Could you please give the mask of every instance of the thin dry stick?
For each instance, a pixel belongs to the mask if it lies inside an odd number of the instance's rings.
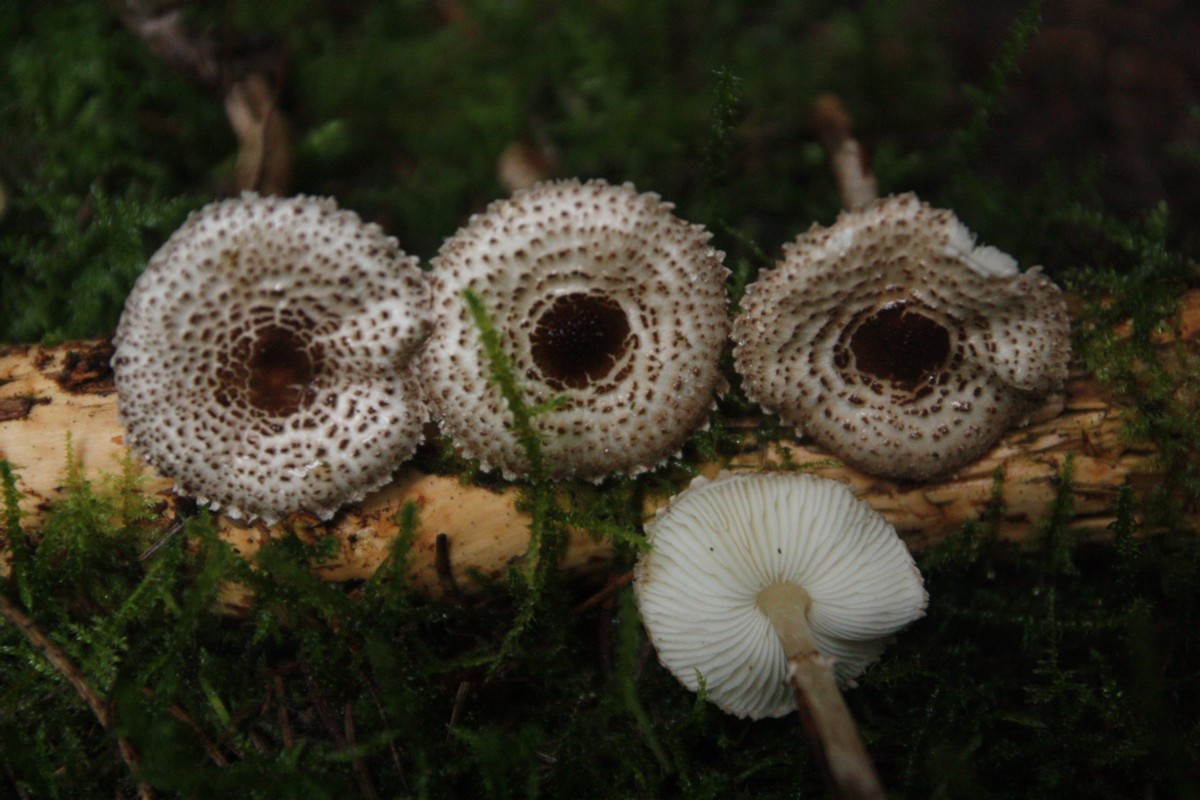
[[[190,728],[200,739],[203,746],[210,759],[218,766],[224,767],[229,765],[229,761],[196,721],[180,707],[175,704],[166,709],[167,713]]]
[[[270,752],[270,748],[267,743],[256,731],[249,730],[246,735],[260,755],[267,756]]]
[[[361,755],[354,755],[353,762],[361,793],[369,800],[379,800],[380,796],[374,786],[365,761]],[[356,747],[354,718],[353,711],[353,705],[352,701],[346,701],[344,709],[344,721],[345,737],[348,747]]]
[[[836,682],[831,661],[815,651],[796,654],[789,659],[788,682],[794,690],[802,721],[827,781],[837,797],[849,800],[883,800],[886,794]]]
[[[111,710],[62,650],[47,637],[28,616],[21,611],[4,595],[0,593],[0,615],[22,632],[33,648],[43,656],[71,685],[88,706],[105,731],[113,735],[115,726]],[[139,797],[145,800],[153,800],[154,796],[151,786],[137,777],[140,757],[125,737],[115,736],[119,753],[137,781]]]
[[[262,194],[283,195],[286,191],[290,170],[290,134],[287,119],[278,107],[278,89],[270,83],[264,75],[255,72],[231,84],[225,95],[225,106],[227,117],[239,143],[237,159],[234,172],[236,189],[257,191]]]
[[[455,694],[455,698],[447,724],[447,741],[451,736],[451,732],[456,726],[470,690],[470,683],[466,681],[461,681]]]
[[[16,792],[19,800],[32,800],[32,795],[23,786],[6,760],[4,764],[5,772]]]
[[[252,729],[242,732],[238,728],[248,720],[261,718],[269,706],[270,698],[269,693],[264,696],[263,704],[257,708],[250,705],[238,708],[229,718],[221,734],[221,740],[228,748],[240,757],[240,753],[234,743],[235,739],[239,737],[249,741],[261,755],[267,755],[270,751],[263,739]]]
[[[307,665],[301,661],[301,668],[312,703],[319,717],[334,740],[335,746],[339,749],[345,749],[347,745],[343,730],[336,724],[333,714],[320,690],[319,686]]]
[[[146,43],[151,51],[170,66],[187,74],[202,85],[213,88],[220,84],[222,72],[214,42],[206,37],[198,36],[187,27],[182,10],[174,7],[164,7],[142,0],[109,0],[108,4],[118,15],[125,26]]]
[[[228,766],[228,760],[213,741],[209,737],[201,726],[185,711],[179,705],[171,705],[165,709],[170,715],[187,726],[198,736],[211,760],[217,765],[223,767]],[[150,687],[146,687],[141,690],[146,697],[154,697],[154,692]]]
[[[367,689],[375,706],[380,719],[386,727],[390,726],[386,712],[380,700],[378,691],[372,679],[365,675],[360,675],[360,680]],[[403,779],[405,775],[402,759],[394,741],[389,741],[388,745],[397,774]]]
[[[865,150],[853,136],[851,120],[840,99],[836,95],[826,94],[817,98],[813,105],[813,119],[818,135],[829,155],[832,170],[836,179],[844,208],[848,210],[856,210],[870,204],[878,197],[878,188]]]
[[[294,740],[286,705],[283,681],[281,675],[277,674],[273,676],[273,686],[276,694],[278,706],[278,717],[285,750],[291,750],[294,746]]]
[[[621,574],[614,574],[609,576],[604,587],[586,600],[579,604],[571,611],[575,614],[582,613],[606,601],[622,589],[633,582],[634,574],[633,569]]]
[[[4,772],[15,791],[18,800],[32,800],[32,796],[22,783],[14,771],[11,765],[7,759],[0,759],[0,763],[3,763]]]

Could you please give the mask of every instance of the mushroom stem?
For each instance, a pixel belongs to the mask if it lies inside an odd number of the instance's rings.
[[[811,605],[811,598],[807,591],[794,583],[783,581],[768,585],[757,594],[756,605],[770,621],[783,647],[785,656],[791,659],[803,653],[813,652],[817,649],[807,622],[807,615]]]
[[[853,136],[851,129],[851,120],[838,96],[824,93],[813,102],[813,121],[823,145],[829,154],[831,167],[838,186],[844,209],[852,211],[863,208],[878,198],[878,188],[866,151]]]
[[[807,621],[811,598],[804,589],[792,583],[780,582],[766,587],[757,595],[757,606],[769,619],[777,634],[788,660],[787,682],[794,690],[803,725],[833,793],[837,797],[858,800],[882,800],[886,795],[837,684],[833,669],[833,661],[818,652]]]
[[[797,653],[789,658],[788,682],[794,690],[803,724],[833,793],[838,797],[850,800],[884,800],[885,792],[834,677],[831,660],[812,650]]]

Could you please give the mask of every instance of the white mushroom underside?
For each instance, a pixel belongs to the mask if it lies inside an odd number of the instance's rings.
[[[247,196],[213,204],[192,215],[153,258],[128,299],[115,340],[114,368],[121,416],[129,448],[176,482],[179,490],[235,517],[274,519],[304,509],[327,518],[340,506],[383,484],[420,441],[424,409],[406,365],[427,330],[426,290],[414,259],[403,256],[394,240],[328,200]]]
[[[543,456],[551,476],[599,479],[613,472],[636,473],[665,461],[703,423],[723,384],[717,361],[728,331],[722,254],[708,246],[708,233],[669,214],[671,206],[627,184],[616,188],[599,181],[544,183],[493,204],[443,245],[431,271],[435,327],[422,357],[421,378],[435,417],[465,455],[479,459],[485,468],[498,467],[511,479],[529,470],[524,450],[511,430],[512,416],[496,385],[489,380],[490,368],[461,295],[468,287],[482,299],[530,406],[560,398],[562,404],[533,418],[534,426],[543,439]],[[569,335],[542,336],[557,312],[563,328],[578,327],[611,353],[611,360],[581,344],[578,361],[599,363],[587,376],[572,371]],[[563,372],[557,372],[535,356],[534,342],[561,344]]]
[[[726,475],[714,481],[698,479],[648,526],[652,549],[639,561],[635,585],[643,619],[663,665],[694,692],[703,678],[709,699],[728,712],[753,718],[784,715],[795,708],[794,694],[784,684],[787,658],[773,626],[758,604],[760,592],[779,583],[794,583],[812,598],[807,621],[819,652],[834,660],[837,679],[846,686],[880,655],[890,636],[921,614],[926,601],[922,580],[908,552],[891,527],[879,514],[855,499],[847,487],[830,480],[796,474],[740,475]]]

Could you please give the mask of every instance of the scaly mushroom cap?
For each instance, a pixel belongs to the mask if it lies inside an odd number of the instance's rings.
[[[693,692],[704,682],[708,699],[729,713],[754,718],[782,716],[796,708],[794,691],[785,684],[787,656],[764,603],[794,603],[780,615],[803,615],[818,652],[832,660],[839,683],[848,685],[881,655],[893,634],[923,614],[927,599],[922,579],[908,551],[889,523],[836,480],[795,473],[723,474],[713,481],[698,477],[646,526],[651,546],[638,560],[634,584],[644,624],[662,664]]]
[[[127,300],[115,339],[114,369],[119,411],[129,448],[201,502],[238,518],[274,520],[303,509],[327,519],[342,505],[383,484],[420,441],[425,411],[408,365],[428,329],[427,289],[415,259],[402,254],[395,240],[329,200],[309,197],[265,198],[248,193],[239,198],[214,203],[193,214],[152,258]]]
[[[1020,274],[1014,260],[996,249],[975,244],[973,235],[950,211],[934,209],[909,194],[883,199],[860,211],[843,213],[831,228],[814,227],[786,248],[784,260],[749,287],[733,329],[735,363],[748,397],[855,466],[871,473],[894,478],[927,479],[949,472],[981,456],[1009,428],[1062,389],[1069,355],[1069,323],[1062,294],[1036,267]]]
[[[672,206],[651,193],[639,194],[632,186],[570,180],[540,184],[493,204],[445,242],[434,262],[431,276],[435,322],[419,368],[425,396],[441,426],[467,457],[479,459],[485,468],[498,467],[511,479],[530,470],[524,451],[511,430],[512,416],[497,386],[489,380],[489,364],[462,294],[469,288],[481,298],[502,340],[502,346],[531,407],[561,397],[560,405],[533,418],[550,477],[600,479],[611,473],[635,474],[665,461],[703,422],[723,384],[717,362],[728,331],[723,254],[708,245],[709,233],[670,214]]]

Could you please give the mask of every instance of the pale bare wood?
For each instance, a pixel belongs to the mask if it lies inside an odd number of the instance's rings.
[[[1080,537],[1105,538],[1118,489],[1129,484],[1139,495],[1162,479],[1150,445],[1123,441],[1120,431],[1124,405],[1110,397],[1101,383],[1077,369],[1068,382],[1063,413],[1054,418],[1012,431],[978,462],[939,482],[907,484],[876,478],[838,464],[809,443],[792,441],[754,448],[732,460],[731,469],[759,469],[779,464],[787,453],[794,464],[815,463],[813,472],[842,480],[895,525],[911,549],[917,550],[957,533],[965,522],[985,514],[998,488],[1004,511],[996,530],[1002,540],[1029,541],[1054,498],[1068,457],[1073,461],[1072,528]],[[0,456],[14,465],[24,497],[22,507],[32,525],[58,491],[67,458],[68,438],[86,476],[117,472],[125,452],[104,342],[76,342],[58,347],[12,346],[0,350]],[[527,517],[516,508],[517,489],[494,490],[463,484],[454,476],[429,475],[403,467],[392,484],[345,511],[324,527],[342,543],[339,555],[317,571],[325,578],[337,580],[368,577],[387,555],[398,532],[396,517],[409,500],[419,507],[417,535],[410,556],[410,579],[416,587],[440,594],[435,566],[437,535],[446,534],[454,572],[461,577],[472,569],[496,579],[523,556],[527,542]],[[573,533],[560,565],[571,574],[594,574],[609,567],[611,549],[582,530]],[[244,527],[222,519],[220,535],[244,553],[252,552],[267,536],[283,534],[260,525]],[[1200,353],[1200,291],[1185,296],[1180,332],[1191,352]],[[147,471],[146,490],[161,501],[164,526],[172,518],[175,502],[168,480]],[[649,498],[644,512],[649,516],[666,498]],[[292,519],[293,527],[312,528],[312,520]],[[705,464],[701,471],[713,475],[722,465]],[[750,434],[757,421],[746,421]]]

